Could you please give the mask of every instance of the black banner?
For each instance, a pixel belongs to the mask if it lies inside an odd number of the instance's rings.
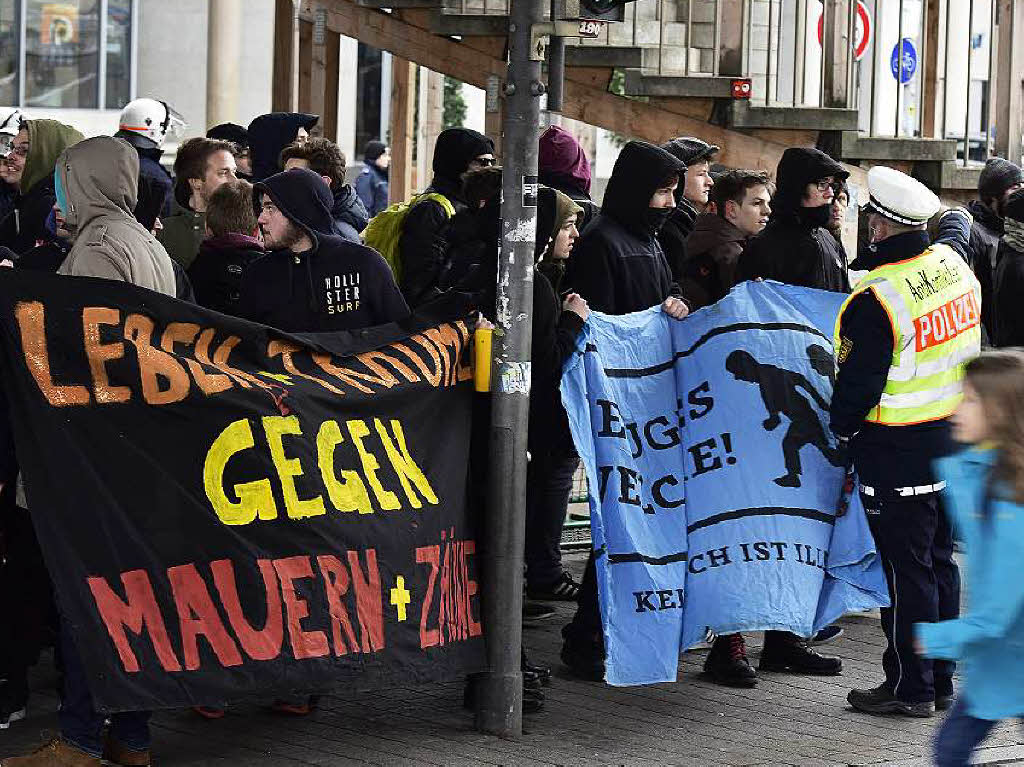
[[[470,331],[461,319],[439,322],[423,319],[355,332],[295,336],[218,314],[121,283],[4,271],[0,281],[5,381],[27,497],[64,619],[71,625],[98,706],[109,711],[224,704],[243,698],[329,690],[343,681],[367,686],[439,679],[478,669],[483,661],[477,551],[465,504],[472,386],[468,358]],[[461,316],[450,306],[437,316]]]

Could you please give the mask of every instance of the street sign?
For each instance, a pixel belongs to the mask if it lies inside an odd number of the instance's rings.
[[[854,56],[856,61],[861,60],[869,46],[872,32],[871,19],[867,6],[862,0],[858,0],[857,7],[857,15],[855,23],[855,43]],[[819,46],[823,44],[824,14],[818,16],[817,35]]]
[[[580,38],[591,39],[597,39],[605,29],[607,22],[598,20],[584,19],[579,20],[578,35]]]
[[[890,59],[890,67],[892,75],[900,84],[906,84],[914,77],[917,67],[917,52],[912,40],[908,38],[902,38],[902,57],[900,53],[901,44],[897,43],[893,48]]]

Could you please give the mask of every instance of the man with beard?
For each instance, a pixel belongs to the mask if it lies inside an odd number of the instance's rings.
[[[679,296],[657,234],[675,207],[675,193],[687,167],[672,154],[657,146],[641,141],[629,141],[621,151],[606,190],[601,211],[576,243],[562,286],[579,294],[589,305],[590,309],[610,314],[626,314],[659,305],[673,318],[682,319],[689,311]],[[572,622],[563,629],[564,642],[560,657],[576,676],[597,681],[603,681],[605,653],[598,603],[596,568],[593,551],[587,564],[579,594],[577,611]]]
[[[979,199],[973,201],[967,206],[974,219],[970,234],[967,260],[981,285],[982,297],[981,313],[983,330],[987,339],[993,339],[995,334],[994,320],[993,282],[1000,240],[1004,233],[1005,207],[1010,195],[1024,186],[1024,173],[1019,166],[1008,160],[996,157],[988,160],[979,177],[978,186]]]
[[[768,224],[762,232],[751,240],[740,259],[737,271],[737,281],[759,278],[770,279],[793,285],[840,292],[850,292],[848,272],[844,251],[826,227],[830,224],[836,183],[845,181],[849,175],[842,165],[816,148],[787,148],[778,164],[776,176],[777,190],[772,202],[772,213]]]
[[[253,186],[260,197],[261,212],[258,221],[268,255],[250,264],[242,279],[239,316],[289,332],[315,332],[359,329],[403,319],[408,316],[409,310],[396,285],[388,265],[376,251],[333,235],[331,209],[334,200],[329,187],[320,175],[308,169],[296,168],[275,175]]]

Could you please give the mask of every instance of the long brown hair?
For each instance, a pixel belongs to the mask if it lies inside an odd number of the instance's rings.
[[[974,389],[981,401],[988,425],[989,438],[998,444],[999,453],[994,468],[993,479],[1001,486],[1009,489],[1013,500],[1024,505],[1024,349],[1001,349],[983,353],[966,365],[966,382]]]

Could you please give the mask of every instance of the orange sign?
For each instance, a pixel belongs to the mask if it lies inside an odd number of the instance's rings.
[[[41,19],[39,27],[40,41],[43,45],[58,45],[75,44],[79,42],[79,9],[77,4],[65,3],[51,3],[41,6]]]

